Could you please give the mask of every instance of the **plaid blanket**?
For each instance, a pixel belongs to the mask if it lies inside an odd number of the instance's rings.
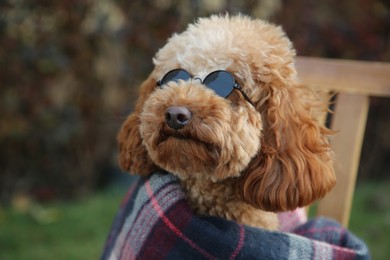
[[[194,215],[185,199],[184,194],[178,181],[175,177],[169,174],[156,173],[148,178],[140,178],[130,189],[123,201],[112,227],[101,259],[302,259],[370,259],[366,245],[355,236],[335,222],[322,218],[318,218],[302,223],[299,211],[286,213],[280,215],[282,231],[269,231],[238,224],[234,222],[215,217],[198,216]]]

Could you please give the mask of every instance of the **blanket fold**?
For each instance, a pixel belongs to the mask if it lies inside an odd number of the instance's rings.
[[[194,215],[189,206],[177,178],[169,174],[156,173],[148,178],[140,178],[129,190],[122,203],[107,239],[102,259],[302,259],[370,259],[369,253],[365,244],[350,232],[342,227],[337,222],[322,218],[317,218],[301,224],[296,221],[290,222],[298,225],[286,228],[289,232],[271,231],[250,227],[216,217],[203,217]],[[290,213],[291,217],[294,212]]]

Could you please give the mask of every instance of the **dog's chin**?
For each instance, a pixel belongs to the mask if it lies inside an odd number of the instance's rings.
[[[209,142],[201,139],[189,133],[178,131],[163,131],[165,130],[161,131],[159,137],[157,141],[157,145],[159,145],[162,143],[169,141],[176,140],[175,143],[179,144],[181,143],[177,143],[181,141],[184,142],[182,144],[184,145],[189,143],[193,143],[197,144],[202,145],[209,150],[212,150],[216,145]]]
[[[199,139],[193,136],[177,132],[175,133],[161,133],[154,150],[151,154],[152,159],[157,165],[179,177],[180,179],[197,178],[213,178],[213,174],[219,164],[220,159],[221,149],[218,145]]]

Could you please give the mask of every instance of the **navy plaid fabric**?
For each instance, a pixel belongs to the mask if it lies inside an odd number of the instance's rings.
[[[317,218],[291,229],[291,232],[275,232],[241,225],[234,222],[215,217],[203,217],[194,215],[185,199],[184,194],[178,181],[175,177],[169,174],[156,173],[148,178],[140,178],[130,189],[122,203],[107,240],[102,259],[301,259],[370,259],[368,249],[362,241],[335,222],[324,218]]]

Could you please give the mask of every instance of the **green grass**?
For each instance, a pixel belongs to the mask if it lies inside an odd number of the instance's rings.
[[[35,205],[30,205],[25,212],[12,208],[0,209],[0,259],[41,259],[99,259],[110,227],[124,192],[122,188],[122,192],[106,192],[102,193],[70,203],[60,202],[49,204],[43,206]]]
[[[60,202],[42,205],[30,204],[27,210],[18,210],[13,207],[0,208],[0,259],[12,260],[35,259],[99,259],[108,232],[117,209],[125,192],[122,188],[120,191],[107,191],[70,203]],[[390,182],[384,183],[368,183],[357,187],[351,215],[350,230],[364,240],[369,246],[373,259],[386,259],[390,254]]]
[[[367,244],[370,250],[373,259],[377,260],[384,259],[389,259],[390,253],[390,183],[389,181],[381,183],[369,183],[358,185],[355,193],[350,222],[349,229],[359,237],[363,239]]]

